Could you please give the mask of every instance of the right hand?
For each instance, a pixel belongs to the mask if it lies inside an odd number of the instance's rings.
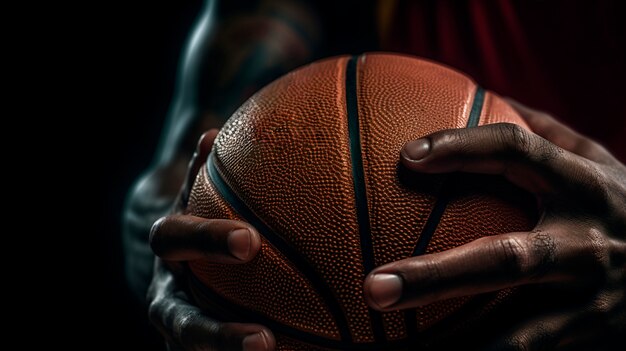
[[[258,324],[223,323],[211,318],[193,304],[183,288],[185,279],[181,279],[182,269],[182,262],[202,258],[218,263],[240,264],[250,261],[259,251],[261,244],[259,234],[247,223],[238,221],[221,219],[207,219],[194,216],[181,214],[186,204],[193,180],[209,154],[218,131],[214,129],[207,132],[201,137],[196,150],[189,164],[187,177],[179,196],[174,214],[158,219],[152,227],[150,235],[150,245],[156,256],[154,275],[148,292],[149,318],[165,338],[170,350],[274,350],[275,340],[270,330]]]

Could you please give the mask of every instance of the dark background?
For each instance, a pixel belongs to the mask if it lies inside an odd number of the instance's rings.
[[[190,30],[202,6],[202,0],[156,2],[152,1],[108,2],[101,7],[94,7],[95,23],[87,23],[88,27],[95,27],[94,71],[100,86],[94,88],[88,117],[96,121],[91,128],[98,128],[103,132],[100,146],[104,145],[101,156],[97,158],[97,172],[103,175],[98,206],[99,222],[96,233],[81,233],[95,237],[96,243],[86,242],[95,250],[89,250],[90,262],[94,263],[97,270],[92,281],[97,302],[78,308],[87,319],[78,321],[90,325],[84,329],[93,334],[89,339],[99,348],[107,345],[110,349],[162,349],[160,338],[148,322],[146,309],[128,289],[125,283],[121,245],[120,220],[126,193],[136,179],[150,164],[173,93],[176,72],[180,56]],[[93,215],[93,208],[89,208],[89,212]]]

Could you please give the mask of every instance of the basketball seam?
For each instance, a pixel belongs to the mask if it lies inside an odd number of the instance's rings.
[[[234,211],[238,213],[243,219],[249,223],[292,263],[301,274],[305,276],[322,299],[327,305],[334,319],[338,329],[341,340],[351,342],[352,338],[348,328],[347,320],[343,314],[339,303],[330,288],[315,270],[313,266],[286,241],[276,233],[244,203],[228,184],[221,174],[221,171],[216,163],[219,161],[213,151],[208,158],[206,163],[207,171],[209,178],[224,201],[230,205]]]
[[[190,274],[190,278],[194,285],[198,287],[203,294],[213,302],[225,307],[225,309],[234,314],[238,315],[237,319],[230,320],[222,316],[215,316],[224,320],[249,323],[253,321],[268,327],[271,330],[279,334],[314,345],[326,348],[342,350],[387,350],[404,349],[410,345],[409,339],[391,341],[354,343],[352,340],[336,340],[303,331],[282,323],[244,307],[233,303],[217,293],[205,285],[194,275]]]
[[[477,126],[480,120],[480,116],[482,111],[485,98],[485,91],[481,86],[477,86],[471,109],[466,128],[472,128]]]
[[[428,245],[433,236],[450,200],[452,191],[451,176],[444,175],[439,194],[419,237],[414,250],[412,256],[418,256],[425,253]],[[483,87],[477,86],[473,99],[472,105],[466,126],[466,128],[476,127],[480,121],[480,117],[483,107],[485,95]],[[416,310],[408,310],[404,312],[405,320],[405,324],[410,338],[416,338],[417,334],[410,335],[417,332]]]
[[[443,180],[440,193],[434,206],[420,235],[412,256],[420,255],[425,253],[427,247],[435,232],[439,222],[444,213],[449,200],[449,187],[445,185],[449,182],[449,177],[445,176],[444,180]],[[479,122],[485,96],[484,89],[478,86],[477,87],[474,96],[466,128],[471,128],[477,126]]]
[[[362,155],[358,107],[358,91],[357,66],[359,56],[353,56],[347,61],[346,72],[346,105],[348,124],[350,152],[355,198],[356,211],[363,263],[365,275],[369,274],[375,267],[368,206]],[[368,307],[373,332],[375,340],[380,342],[386,340],[383,322],[381,313]]]

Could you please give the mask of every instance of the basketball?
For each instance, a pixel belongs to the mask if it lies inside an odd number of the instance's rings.
[[[263,237],[261,251],[251,262],[238,265],[215,264],[204,260],[189,261],[189,286],[196,303],[225,321],[260,323],[273,330],[279,350],[355,350],[404,349],[411,341],[436,329],[449,328],[472,320],[507,299],[508,291],[444,300],[416,309],[377,313],[366,304],[362,285],[367,274],[376,267],[405,258],[447,250],[486,236],[533,229],[537,208],[533,197],[496,176],[459,173],[433,176],[410,173],[400,165],[400,151],[405,143],[442,129],[471,128],[487,124],[505,122],[526,126],[521,117],[499,96],[478,86],[469,76],[442,65],[414,57],[383,53],[369,53],[358,56],[341,56],[318,61],[287,74],[256,93],[234,113],[219,134],[209,157],[196,178],[186,212],[199,217],[236,219],[251,223]]]

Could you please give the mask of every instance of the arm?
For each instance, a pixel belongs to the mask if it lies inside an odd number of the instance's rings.
[[[228,2],[230,7],[243,6],[246,11],[236,11],[230,8],[220,9],[216,1],[208,0],[186,47],[179,72],[175,95],[153,164],[136,183],[130,193],[125,207],[123,231],[127,262],[127,276],[137,295],[144,298],[151,275],[153,256],[148,247],[148,233],[155,220],[169,213],[183,181],[189,159],[202,132],[211,128],[219,127],[249,95],[272,79],[296,66],[306,62],[313,53],[311,48],[317,35],[313,20],[305,9],[300,5],[282,1],[266,1],[246,2],[242,5],[232,1]],[[294,29],[295,23],[304,23]]]
[[[126,203],[123,221],[123,238],[126,260],[126,274],[133,291],[143,300],[151,280],[153,288],[148,302],[153,306],[170,303],[177,307],[187,306],[184,299],[176,299],[180,294],[169,268],[158,263],[155,276],[152,281],[154,257],[148,243],[150,229],[157,219],[170,213],[185,179],[187,165],[196,141],[204,130],[220,126],[236,107],[257,89],[279,75],[309,60],[318,37],[316,23],[311,11],[302,3],[294,1],[230,1],[218,4],[214,1],[207,0],[183,55],[174,97],[160,144],[155,156],[153,164],[135,184],[130,192]],[[159,318],[152,315],[153,319],[165,334],[176,334],[172,328],[182,328],[180,318],[170,319],[180,321],[167,325],[159,322]],[[193,225],[193,218],[179,216],[178,224],[173,228],[183,233]],[[220,235],[209,230],[206,235]],[[183,196],[181,206],[186,201]]]

